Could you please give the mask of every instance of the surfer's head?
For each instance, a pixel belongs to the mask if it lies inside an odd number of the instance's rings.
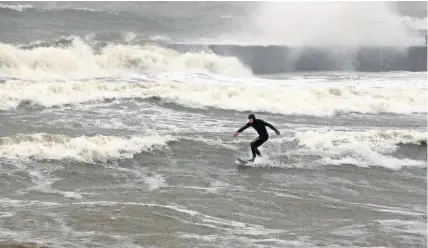
[[[250,114],[248,117],[250,123],[252,124],[256,118],[254,114]]]

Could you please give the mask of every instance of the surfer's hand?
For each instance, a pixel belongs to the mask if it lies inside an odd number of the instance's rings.
[[[275,134],[280,135],[280,132],[278,131],[275,132],[277,133]]]
[[[235,132],[234,135],[234,137],[237,137],[238,136],[238,132]]]

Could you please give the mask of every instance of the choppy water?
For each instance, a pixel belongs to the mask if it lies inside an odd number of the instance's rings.
[[[181,5],[166,3],[0,3],[1,41],[0,48],[0,243],[34,247],[39,244],[48,247],[427,247],[427,179],[427,99],[426,72],[393,71],[389,72],[323,71],[314,72],[306,71],[260,76],[239,57],[225,56],[207,51],[176,50],[154,43],[140,42],[154,39],[187,40],[229,32],[249,14],[252,6],[238,3],[188,3]],[[251,128],[233,139],[232,133],[243,125],[250,111],[276,126],[282,133],[278,137],[270,130],[271,138],[261,149],[263,156],[252,165],[238,166],[235,157],[250,157],[249,143],[257,136]]]

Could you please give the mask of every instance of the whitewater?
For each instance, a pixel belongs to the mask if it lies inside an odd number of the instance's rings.
[[[427,97],[426,46],[421,23],[426,22],[426,9],[414,3],[404,8],[402,3],[257,3],[158,3],[154,2],[96,3],[35,2],[20,4],[0,3],[0,114],[0,247],[208,247],[426,247],[427,173]],[[262,155],[253,164],[239,165],[235,158],[250,158],[250,142],[258,136],[251,127],[235,138],[232,134],[246,123],[250,112],[272,124],[282,133],[278,136],[268,128],[270,139],[260,148]]]

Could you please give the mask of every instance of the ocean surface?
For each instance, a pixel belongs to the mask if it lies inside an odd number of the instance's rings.
[[[1,2],[0,10],[0,247],[152,247],[405,247],[427,247],[427,94],[426,45],[420,30],[426,27],[426,9],[416,6],[412,13],[409,2],[405,10],[383,3],[315,3],[213,2]],[[233,133],[246,123],[249,112],[270,123],[282,132],[279,136],[269,129],[270,139],[260,148],[262,155],[254,164],[238,165],[235,158],[251,158],[249,143],[258,136],[251,127],[234,139]]]

